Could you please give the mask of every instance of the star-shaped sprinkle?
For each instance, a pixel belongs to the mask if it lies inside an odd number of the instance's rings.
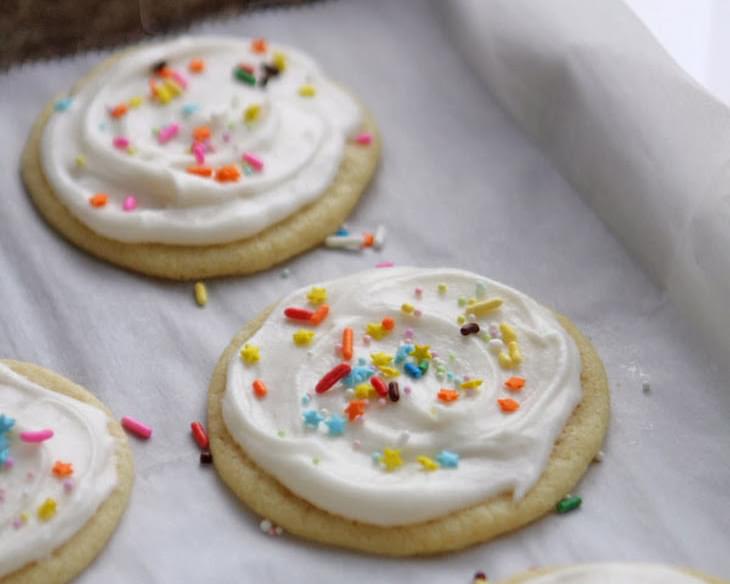
[[[55,499],[51,498],[47,498],[37,509],[37,515],[40,520],[45,522],[51,519],[56,514],[57,506]]]
[[[371,384],[367,383],[363,383],[357,385],[354,390],[355,396],[359,399],[367,399],[375,394],[375,390]]]
[[[406,360],[407,356],[411,354],[415,347],[411,344],[406,343],[400,346],[396,352],[395,361],[396,364],[401,364]]]
[[[298,346],[308,346],[313,340],[315,336],[315,332],[310,330],[304,329],[300,329],[293,333],[293,339],[294,343]]]
[[[364,415],[367,404],[367,401],[361,399],[357,399],[349,402],[349,403],[345,409],[345,413],[346,412],[350,421],[353,421],[358,418]]]
[[[308,410],[303,413],[303,420],[305,425],[316,429],[324,418],[317,410]]]
[[[421,361],[431,359],[432,355],[431,354],[429,345],[420,345],[416,344],[413,351],[411,355],[415,360],[416,362],[420,363]]]
[[[328,420],[324,421],[328,428],[328,433],[333,436],[343,435],[346,424],[345,418],[337,414],[333,414]]]
[[[367,334],[371,337],[376,340],[380,340],[387,335],[389,331],[385,329],[381,323],[369,323],[366,328]]]
[[[388,353],[382,352],[378,352],[374,353],[371,353],[371,359],[374,365],[378,367],[382,366],[386,366],[390,364],[393,360],[393,355]]]
[[[307,298],[310,304],[315,305],[315,306],[323,303],[327,301],[328,297],[326,288],[321,287],[312,287],[308,293]]]
[[[417,456],[417,460],[422,466],[423,470],[428,471],[434,471],[439,468],[439,464],[431,458],[425,455]]]
[[[439,465],[443,468],[457,468],[459,463],[459,454],[450,451],[444,450],[437,454],[436,459]]]
[[[403,465],[403,461],[401,457],[401,451],[397,449],[393,449],[385,448],[382,455],[381,460],[387,471],[391,472],[397,469]]]
[[[73,465],[70,463],[65,463],[61,461],[56,461],[52,467],[52,471],[53,475],[59,478],[67,478],[73,474]]]
[[[251,365],[256,363],[260,361],[260,348],[257,346],[252,344],[246,343],[240,352],[241,358],[246,365]]]

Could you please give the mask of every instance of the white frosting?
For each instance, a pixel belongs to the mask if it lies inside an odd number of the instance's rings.
[[[583,565],[559,569],[549,574],[528,580],[530,584],[703,584],[704,581],[676,569],[660,565],[623,563],[602,563]]]
[[[126,55],[76,93],[68,110],[53,113],[42,137],[42,166],[51,186],[70,212],[97,233],[118,241],[200,245],[220,243],[248,237],[289,216],[321,195],[336,175],[343,156],[346,138],[361,125],[361,108],[349,94],[328,80],[311,58],[291,48],[275,45],[264,54],[252,53],[249,40],[199,37],[185,37],[169,42],[147,45]],[[264,161],[263,171],[241,176],[239,182],[220,182],[186,173],[186,168],[197,163],[191,149],[194,127],[210,126],[212,151],[205,154],[205,165],[215,168],[235,162],[242,169],[242,155],[249,151]],[[152,65],[163,60],[188,81],[185,91],[164,106],[150,97],[149,82]],[[279,76],[271,79],[265,89],[234,80],[233,69],[240,63],[251,64],[259,77],[261,63],[271,63],[274,52],[285,52],[288,66]],[[109,109],[136,96],[144,97],[142,104],[117,120],[109,114]],[[179,122],[179,135],[161,145],[152,130]],[[261,104],[261,117],[253,123],[244,123],[243,114],[248,106]],[[89,198],[97,192],[109,194],[109,203],[101,209],[90,206]],[[137,152],[132,155],[113,146],[114,137],[126,137]],[[206,71],[194,75],[186,67],[192,58],[203,58]],[[136,196],[139,206],[130,212],[123,210],[123,200],[130,194]],[[310,83],[317,91],[313,98],[299,95],[301,85]],[[186,118],[182,108],[192,104],[199,109]],[[85,157],[85,166],[78,168],[74,161],[79,154]]]
[[[37,385],[0,364],[0,413],[15,419],[15,425],[9,433],[12,466],[0,466],[0,578],[32,562],[48,556],[70,538],[84,525],[113,490],[117,481],[115,442],[107,427],[107,416],[96,408]],[[23,442],[18,438],[22,431],[46,429],[54,430],[52,439],[36,444]],[[65,479],[54,476],[52,469],[56,461],[73,464],[73,473],[69,478],[74,484],[70,491],[64,485]],[[57,502],[56,514],[45,522],[38,518],[37,510],[49,497]],[[21,525],[17,522],[24,513],[27,520]]]
[[[316,337],[308,349],[293,344],[292,333],[303,326],[284,317],[283,310],[289,306],[305,306],[307,289],[298,290],[281,301],[249,343],[260,347],[261,361],[246,366],[236,354],[229,365],[222,411],[228,430],[256,463],[295,493],[320,508],[344,517],[382,526],[407,524],[435,518],[480,502],[496,494],[512,491],[517,500],[525,495],[543,473],[555,441],[581,397],[580,357],[574,342],[550,311],[518,291],[462,270],[395,268],[371,270],[323,284],[329,295],[330,315],[315,331]],[[397,403],[371,401],[361,421],[348,422],[343,436],[329,436],[323,423],[317,431],[303,425],[303,411],[322,408],[341,415],[348,399],[342,384],[319,396],[313,392],[318,379],[343,359],[334,352],[344,327],[352,327],[355,333],[354,364],[376,352],[395,353],[407,328],[413,328],[415,344],[428,344],[456,375],[484,379],[478,391],[461,391],[461,399],[447,405],[436,398],[440,388],[453,388],[455,383],[437,379],[435,362],[421,379],[413,380],[402,373],[398,379],[401,397]],[[465,310],[457,305],[458,296],[473,296],[478,282],[484,285],[487,298],[501,297],[502,307],[479,321],[484,331],[493,323],[507,322],[517,329],[524,361],[518,370],[503,370],[480,335],[461,336],[456,319]],[[443,468],[427,473],[415,459],[421,454],[433,458],[444,449],[460,456],[458,468]],[[368,322],[379,322],[388,314],[397,320],[393,333],[364,347],[363,334]],[[400,448],[404,465],[390,473],[371,460],[371,454]],[[528,380],[522,392],[512,394],[504,388],[504,381],[516,374]],[[518,412],[502,413],[496,399],[511,397],[522,404]],[[252,381],[258,377],[268,385],[268,396],[259,400],[251,390]],[[422,311],[422,316],[404,315],[400,309],[405,302]],[[436,291],[441,281],[449,286],[445,295]],[[302,405],[302,395],[312,393],[311,403]],[[416,287],[424,289],[420,299],[413,294]]]

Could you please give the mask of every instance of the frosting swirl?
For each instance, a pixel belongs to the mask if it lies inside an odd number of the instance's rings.
[[[76,218],[99,234],[119,241],[198,245],[222,243],[251,236],[290,215],[322,194],[335,177],[344,153],[346,138],[361,125],[361,108],[349,94],[328,80],[314,61],[299,51],[283,46],[269,47],[265,42],[203,37],[185,37],[169,42],[150,45],[125,54],[85,84],[72,98],[61,102],[43,132],[41,156],[44,172],[58,197]]]
[[[383,526],[416,523],[482,502],[493,495],[512,491],[515,498],[522,498],[543,473],[555,441],[581,397],[579,350],[551,312],[520,292],[468,272],[449,269],[392,268],[372,270],[295,292],[283,299],[229,365],[222,410],[228,430],[254,462],[296,494],[320,508],[343,517]],[[302,308],[309,300],[315,313],[326,297],[329,316],[317,326],[284,315],[285,309]],[[321,394],[323,377],[344,361],[350,373]],[[353,354],[349,362],[336,347],[344,339],[345,328],[353,330]],[[397,385],[398,398],[378,391],[373,378]],[[481,332],[464,335],[459,331],[462,324],[478,323]],[[263,382],[266,392],[256,391],[252,383]],[[306,313],[286,310],[288,315],[306,317]]]
[[[5,439],[7,457],[0,466],[0,577],[48,556],[70,538],[84,525],[113,490],[117,482],[115,442],[107,428],[108,420],[104,412],[87,404],[41,387],[0,364],[0,431],[0,450]],[[50,429],[54,436],[41,442],[26,441],[38,438],[38,431]]]
[[[665,566],[639,563],[597,563],[564,568],[556,570],[548,574],[528,580],[530,584],[628,584],[632,583],[651,584],[703,584],[703,580],[694,577],[685,572]]]

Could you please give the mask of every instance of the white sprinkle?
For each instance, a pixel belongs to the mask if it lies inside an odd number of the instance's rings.
[[[290,276],[291,272],[290,269],[286,268],[285,268],[280,272],[280,276],[282,279],[286,279]]]
[[[497,354],[504,348],[504,344],[502,340],[493,338],[487,342],[487,346],[489,350],[493,353]]]
[[[283,528],[279,526],[277,526],[274,528],[274,532],[276,536],[281,536],[283,533]]]
[[[325,242],[325,246],[329,248],[344,249],[352,251],[358,251],[362,249],[362,237],[358,236],[343,236],[331,235],[326,238]]]
[[[265,519],[260,522],[259,526],[261,531],[265,533],[269,531],[272,527],[272,523],[267,519]]]
[[[602,462],[604,458],[604,453],[601,449],[595,456],[593,460],[598,463]]]
[[[379,224],[374,235],[374,247],[377,249],[381,249],[384,244],[385,239],[386,235],[386,230],[385,226],[381,224],[380,226]]]

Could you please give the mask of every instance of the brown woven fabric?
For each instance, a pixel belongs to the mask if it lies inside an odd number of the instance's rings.
[[[147,35],[185,28],[194,21],[204,16],[229,12],[233,13],[264,7],[303,4],[309,0],[106,0],[102,2],[98,0],[2,0],[2,10],[0,14],[0,70],[13,64],[43,57],[53,57],[86,49],[106,47],[142,38]]]

